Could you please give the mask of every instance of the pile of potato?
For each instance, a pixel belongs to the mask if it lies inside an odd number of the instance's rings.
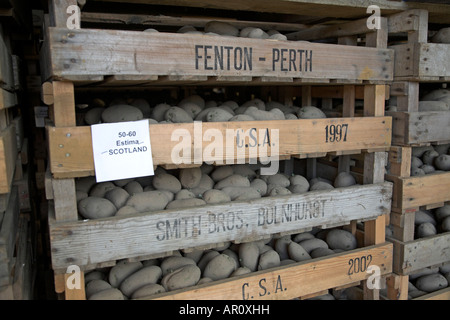
[[[164,123],[190,123],[195,121],[212,122],[243,121],[287,120],[294,119],[305,119],[326,118],[325,113],[319,108],[312,106],[301,107],[293,106],[287,106],[275,101],[264,101],[257,98],[247,101],[240,105],[236,102],[231,100],[222,102],[211,100],[206,101],[198,95],[191,95],[178,102],[176,106],[165,103],[160,103],[154,106],[150,106],[149,102],[145,99],[141,98],[131,99],[113,99],[107,107],[105,102],[100,99],[95,99],[84,116],[84,124],[91,125],[101,123],[113,123],[127,121],[135,121],[145,119],[149,119],[149,124]]]
[[[307,179],[301,175],[295,174],[290,176],[282,173],[271,175],[259,175],[261,166],[257,165],[245,164],[218,166],[204,164],[200,167],[171,170],[166,170],[158,166],[154,176],[96,183],[95,177],[76,178],[76,192],[79,214],[86,219],[94,219],[125,215],[142,212],[149,212],[167,209],[182,209],[206,205],[238,201],[293,194],[299,194],[311,191],[332,189],[336,187],[347,187],[357,183],[351,174],[343,172],[337,175],[334,181],[321,178]]]
[[[422,271],[418,273],[413,274],[409,276],[408,295],[408,299],[413,299],[424,295],[433,292],[443,289],[449,286],[450,282],[450,263],[447,263],[440,267],[427,268]]]
[[[450,171],[450,144],[443,144],[441,145],[437,145],[421,147],[412,147],[411,168],[411,176],[418,176],[438,172]]]
[[[267,30],[267,32],[260,28],[256,27],[245,27],[240,30],[236,27],[229,23],[220,21],[210,21],[204,26],[203,31],[199,30],[195,27],[190,25],[183,26],[177,31],[178,33],[193,34],[200,34],[220,36],[239,37],[259,39],[284,40],[287,40],[287,37],[278,31],[274,29]],[[151,28],[144,30],[144,32],[159,32],[158,30]]]
[[[114,267],[91,271],[85,275],[86,297],[90,300],[136,299],[162,293],[246,274],[260,270],[264,270],[355,249],[357,245],[356,239],[353,234],[343,229],[335,228],[331,229],[314,229],[308,232],[291,235],[272,237],[266,240],[261,240],[239,244],[227,243],[214,249],[186,251],[178,251],[167,257],[135,262],[120,261]]]

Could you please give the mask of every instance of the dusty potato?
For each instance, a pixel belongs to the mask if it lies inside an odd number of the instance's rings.
[[[199,166],[194,168],[184,168],[180,170],[179,176],[179,180],[183,188],[190,189],[197,187],[200,183],[202,176],[202,171]]]
[[[293,236],[292,240],[297,243],[301,242],[301,241],[310,239],[314,239],[315,237],[312,233],[308,232],[302,232],[304,233],[300,233]]]
[[[119,209],[115,215],[116,216],[122,216],[134,214],[139,212],[134,208],[135,207],[125,205]]]
[[[161,270],[163,276],[174,271],[175,270],[180,268],[186,265],[196,265],[196,262],[192,259],[187,257],[179,256],[170,256],[163,259],[160,265]]]
[[[307,106],[300,108],[300,109],[297,113],[298,118],[301,119],[315,119],[326,118],[326,116],[319,108],[312,106]]]
[[[411,158],[411,168],[420,168],[423,164],[423,162],[419,157],[413,156]],[[423,154],[425,151],[422,153]]]
[[[99,107],[95,107],[86,112],[84,119],[85,123],[89,125],[93,125],[96,124],[101,123],[102,118],[101,117],[102,114],[105,109],[106,108]]]
[[[88,197],[88,193],[78,190],[75,191],[76,195],[76,199],[77,203],[82,200]]]
[[[248,274],[252,272],[249,268],[245,267],[241,267],[237,268],[230,276],[230,278],[232,277]]]
[[[312,238],[314,239],[309,239],[303,240],[300,242],[299,243],[305,250],[309,255],[314,249],[319,248],[329,248],[327,243],[323,240],[316,238]]]
[[[145,285],[152,284],[156,284],[162,276],[162,271],[160,267],[156,266],[147,266],[149,267],[144,267],[130,275],[124,280],[121,282],[120,289],[125,296],[131,297],[134,292],[138,289]]]
[[[239,250],[238,254],[240,262],[240,266],[249,268],[252,272],[257,270],[259,255],[259,249],[256,243],[252,242],[247,242],[249,243],[244,243],[239,246]]]
[[[438,31],[431,39],[431,42],[438,43],[450,43],[450,29],[448,26],[447,28],[443,28]]]
[[[98,270],[92,270],[94,271],[87,272],[85,275],[85,282],[87,285],[90,281],[95,280],[105,280],[106,278],[106,277],[105,273]]]
[[[171,106],[165,103],[163,103],[156,105],[152,110],[151,114],[151,118],[154,119],[159,122],[165,120],[165,114],[171,107]]]
[[[233,118],[234,114],[231,113],[223,108],[219,107],[214,107],[216,108],[208,108],[209,112],[206,114],[205,119],[208,122],[226,122]]]
[[[416,280],[415,285],[419,290],[429,293],[435,291],[439,290],[448,286],[448,282],[447,280],[442,274],[438,273],[433,273],[435,274],[426,275],[422,276]]]
[[[125,186],[124,187],[125,191],[127,191],[129,195],[132,195],[143,192],[144,191],[142,186],[141,186],[139,182],[135,181],[131,181]]]
[[[265,270],[270,268],[277,267],[280,265],[280,257],[278,253],[274,250],[268,250],[260,255],[259,259],[258,264],[257,270]]]
[[[416,220],[414,221],[415,225],[419,225],[426,222],[433,223],[431,224],[436,225],[436,221],[433,216],[429,211],[421,210],[416,211],[414,218]]]
[[[215,184],[214,189],[218,189],[220,190],[226,187],[250,187],[250,183],[249,179],[245,177],[238,174],[232,174],[232,175],[225,178],[219,181]]]
[[[229,120],[230,122],[237,121],[252,121],[256,120],[256,119],[249,115],[245,114],[239,114],[234,116],[230,119]]]
[[[268,185],[268,196],[280,196],[292,194],[292,192],[287,188],[277,185]]]
[[[439,156],[439,154],[437,151],[433,150],[428,150],[424,152],[421,159],[422,159],[423,164],[432,165],[434,161],[435,158]]]
[[[447,204],[443,206],[436,209],[435,212],[436,219],[439,221],[443,221],[446,217],[450,216],[450,204]]]
[[[234,171],[232,166],[227,165],[225,166],[221,166],[216,168],[211,172],[210,176],[214,182],[217,182],[226,178],[234,174]]]
[[[252,180],[257,177],[257,175],[254,169],[251,168],[250,165],[246,164],[235,164],[237,165],[233,165],[233,172],[236,174],[240,175],[249,179],[250,180]]]
[[[299,244],[293,241],[291,241],[288,246],[288,252],[289,258],[297,262],[298,262],[311,259],[311,257],[305,249]]]
[[[420,168],[411,168],[411,174],[409,175],[414,176],[421,176],[426,174],[424,170]]]
[[[176,193],[174,199],[176,200],[187,199],[194,198],[197,196],[194,193],[187,189],[183,189]]]
[[[113,288],[109,289],[103,290],[94,294],[90,296],[89,300],[125,300],[124,296],[120,290],[115,288]]]
[[[257,178],[253,180],[252,180],[250,184],[250,186],[259,192],[261,196],[265,196],[267,193],[267,184],[264,180]]]
[[[232,201],[239,201],[256,199],[261,198],[261,194],[255,189],[251,187],[226,187],[222,189],[220,189],[229,195]]]
[[[305,177],[301,175],[296,174],[290,177],[289,176],[290,186],[295,185],[299,185],[303,187],[304,190],[305,188],[305,192],[308,190],[310,185],[308,181]]]
[[[181,190],[182,188],[181,182],[174,175],[167,173],[161,173],[155,175],[152,182],[153,183],[153,187],[157,189],[158,190],[166,190],[171,192],[175,194]]]
[[[274,244],[274,248],[279,255],[281,260],[288,259],[289,257],[288,251],[288,247],[289,245],[292,241],[290,236],[282,236],[275,240]]]
[[[181,209],[194,207],[206,205],[206,203],[203,199],[195,198],[191,198],[187,199],[182,199],[174,200],[168,203],[166,207],[166,209]]]
[[[444,232],[446,232],[450,231],[450,217],[446,217],[441,223],[441,230]]]
[[[220,254],[213,258],[206,266],[202,276],[210,278],[214,281],[224,279],[229,277],[236,269],[236,264],[234,259],[225,254]]]
[[[165,113],[164,116],[164,120],[166,120],[175,123],[189,123],[194,121],[194,120],[189,113],[188,113],[183,109],[179,107],[175,106],[172,106],[174,107],[170,107]]]
[[[160,293],[164,293],[165,291],[164,287],[158,284],[152,283],[151,283],[141,287],[134,291],[132,295],[131,294],[131,299],[137,299],[147,297],[156,294]]]
[[[437,232],[436,228],[433,224],[429,222],[425,222],[417,226],[416,235],[418,238],[422,238],[432,236],[436,234],[437,234]]]
[[[138,108],[130,105],[121,104],[117,105],[113,105],[106,108],[103,112],[101,116],[103,123],[110,123],[130,121],[135,121],[140,120],[144,118],[142,111]]]
[[[197,105],[202,109],[205,107],[205,101],[201,96],[194,94],[182,99],[178,104],[180,107],[186,104],[187,103],[193,103]]]
[[[427,165],[426,164],[422,165],[419,169],[421,169],[425,174],[429,174],[436,171],[436,169],[431,165]]]
[[[436,168],[440,170],[449,171],[450,171],[450,155],[439,155],[439,156],[435,158],[434,163]]]
[[[124,206],[130,195],[127,191],[120,187],[117,187],[113,189],[108,191],[105,195],[105,199],[106,199],[110,201],[114,204],[116,208],[120,208]]]
[[[78,204],[78,211],[84,218],[89,219],[97,219],[110,217],[115,215],[117,211],[116,206],[110,201],[104,198],[90,196],[82,200]]]
[[[119,288],[122,282],[129,276],[142,268],[143,266],[141,262],[131,262],[121,261],[111,268],[109,272],[108,279],[109,282],[113,288]]]
[[[169,202],[169,198],[167,196],[163,191],[156,190],[154,191],[148,191],[136,194],[132,196],[127,200],[126,205],[135,208],[138,212],[153,211],[162,210],[166,207]]]
[[[89,196],[100,197],[104,197],[107,191],[114,189],[116,187],[114,184],[114,183],[108,181],[106,182],[101,182],[94,185],[93,185],[91,189],[90,188]]]
[[[221,254],[217,251],[213,250],[209,250],[207,251],[206,251],[198,262],[197,265],[201,270],[203,272],[206,266],[212,259]]]
[[[238,254],[234,251],[230,249],[230,247],[222,251],[222,254],[225,254],[231,258],[232,258],[235,264],[235,269],[239,268],[240,266],[239,258]],[[231,247],[231,242],[230,245]]]
[[[112,288],[110,284],[107,281],[99,279],[95,279],[88,282],[87,283],[85,288],[86,298],[89,300],[90,297],[94,294],[107,289],[111,289]]]
[[[311,191],[325,190],[334,189],[334,188],[331,184],[324,181],[318,181],[314,183],[311,183],[310,190]]]
[[[259,28],[254,28],[248,33],[247,37],[249,38],[258,39],[265,39],[269,38],[269,36],[266,32]]]
[[[201,195],[205,192],[211,189],[213,189],[214,185],[214,182],[208,174],[204,173],[203,172],[198,186],[194,188],[193,187],[190,191],[196,195],[197,197]]]
[[[196,285],[199,280],[201,276],[201,272],[200,268],[195,265],[186,265],[170,273],[163,277],[161,281],[161,285],[167,290],[165,291],[171,291],[192,286]]]
[[[334,183],[334,187],[338,188],[341,187],[346,187],[351,186],[356,184],[356,181],[352,174],[351,174],[347,172],[340,172],[335,179]]]
[[[277,173],[277,174],[267,176],[267,183],[270,184],[281,186],[286,188],[290,186],[290,179],[285,175],[281,173]]]
[[[337,249],[348,250],[352,250],[356,248],[357,246],[357,242],[355,237],[351,232],[341,229],[333,229],[328,232],[326,237],[326,241],[330,248],[334,250]]]
[[[194,251],[184,252],[184,257],[190,258],[191,259],[195,261],[195,263],[198,263],[202,256],[203,256],[204,250],[192,250]]]
[[[178,106],[188,113],[191,117],[191,118],[195,119],[195,118],[202,110],[202,108],[198,105],[194,103],[185,102],[187,103]]]
[[[250,106],[245,110],[244,115],[248,115],[255,119],[256,120],[262,121],[273,120],[285,120],[285,118],[284,113],[280,110],[276,108],[272,109],[269,111],[261,110],[254,106]]]
[[[231,199],[229,195],[221,190],[213,189],[205,192],[202,197],[204,201],[208,204],[226,203],[231,201]]]
[[[279,33],[276,33],[271,35],[270,34],[269,39],[278,40],[285,41],[287,40],[287,36],[284,35]]]
[[[205,33],[209,33],[210,32],[215,33],[219,35],[226,36],[230,36],[237,37],[239,34],[239,29],[228,23],[219,21],[210,21],[205,25],[204,29]]]
[[[310,254],[313,259],[316,258],[333,254],[335,253],[332,249],[326,248],[322,248],[320,247],[313,250],[312,250]]]

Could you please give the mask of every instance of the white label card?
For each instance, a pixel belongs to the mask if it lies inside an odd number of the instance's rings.
[[[148,120],[137,121],[99,124],[91,126],[92,140],[95,170],[97,182],[109,181],[154,175]]]

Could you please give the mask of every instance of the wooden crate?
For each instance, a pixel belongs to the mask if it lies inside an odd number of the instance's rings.
[[[20,216],[19,219],[17,231],[17,240],[16,249],[13,266],[10,271],[9,280],[9,284],[0,286],[0,299],[5,300],[32,300],[34,296],[33,292],[34,280],[34,267],[32,252],[32,248],[30,238],[30,234],[29,217],[25,216]]]
[[[418,300],[450,300],[450,288],[448,287],[431,293],[412,299],[415,301]]]
[[[403,212],[414,211],[422,206],[437,207],[442,206],[445,202],[450,201],[450,193],[447,191],[450,190],[450,172],[440,172],[428,174],[424,176],[410,176],[411,158],[411,147],[400,147],[392,146],[389,155],[389,159],[391,166],[391,173],[386,176],[386,180],[390,181],[394,183],[392,206],[393,211],[398,212]]]
[[[407,33],[408,41],[407,43],[389,46],[395,51],[394,76],[395,80],[402,81],[414,81],[431,82],[436,81],[440,82],[450,80],[450,58],[447,53],[450,48],[450,44],[430,43],[428,41],[429,15],[427,10],[408,10],[388,17],[389,21],[389,34],[403,33]]]
[[[224,241],[248,241],[275,234],[289,234],[315,226],[354,225],[357,220],[364,220],[366,232],[363,246],[384,245],[385,214],[389,209],[391,183],[384,183],[384,152],[390,145],[390,120],[384,116],[384,104],[386,97],[386,84],[393,79],[393,52],[386,48],[386,29],[367,30],[365,19],[346,25],[343,32],[336,28],[326,29],[329,36],[338,39],[339,44],[261,40],[166,33],[153,34],[134,31],[77,28],[67,31],[67,5],[77,3],[68,1],[50,1],[50,15],[47,20],[45,43],[41,52],[41,66],[44,71],[42,93],[43,101],[50,105],[50,124],[48,128],[51,176],[47,184],[46,192],[53,200],[49,212],[50,241],[52,248],[52,266],[59,280],[71,264],[80,265],[83,270],[114,265],[119,258],[136,259],[166,255],[176,249],[213,246]],[[341,118],[301,121],[275,121],[244,123],[217,123],[204,125],[221,129],[280,129],[280,157],[291,156],[313,159],[329,153],[345,157],[349,154],[364,152],[365,164],[363,179],[364,185],[303,195],[264,199],[191,209],[137,214],[124,218],[118,217],[86,221],[78,220],[74,177],[94,175],[90,141],[90,127],[76,127],[75,92],[85,86],[92,88],[118,88],[127,86],[151,88],[166,86],[220,86],[243,85],[302,87],[302,105],[310,105],[313,89],[316,84],[343,86],[344,111]],[[360,195],[350,210],[357,215],[329,216],[320,221],[274,225],[266,228],[253,229],[263,215],[285,212],[290,205],[323,201],[336,204],[330,212],[339,212],[338,207],[346,208],[356,194]],[[204,224],[222,212],[227,219],[249,219],[244,228],[228,230],[226,225],[213,237],[204,232],[212,225],[202,225],[202,233],[182,230],[164,247],[158,246],[158,234],[148,231],[152,228],[164,236],[157,226],[171,229],[176,224],[199,220]],[[170,138],[168,131],[179,127],[193,133],[193,124],[149,125],[155,136],[154,164],[173,166],[172,159],[167,160]],[[333,124],[346,124],[342,121],[348,121],[360,129],[361,135],[349,145],[318,143],[323,137],[325,126]],[[358,85],[362,85],[364,104],[363,117],[355,117],[354,111]],[[354,45],[343,46],[346,35],[356,40],[359,33],[364,34],[367,47],[356,46],[356,41],[348,41]],[[295,66],[294,52],[308,54],[307,65]],[[220,59],[222,47],[231,47],[230,67]],[[63,280],[57,286],[57,291],[70,295]],[[368,125],[378,128],[376,133],[367,134]],[[106,245],[108,249],[96,254],[92,251]],[[290,59],[284,60],[282,54],[291,54]],[[235,51],[241,60],[233,60]],[[94,241],[86,247],[87,238]],[[160,148],[155,145],[161,142],[165,142]],[[112,54],[105,60],[105,52]],[[307,141],[317,136],[318,141]],[[370,296],[376,297],[376,293],[366,293]],[[280,64],[276,61],[280,52]],[[373,137],[378,142],[369,142]]]
[[[111,262],[125,258],[137,258],[141,256],[155,256],[180,249],[193,248],[230,241],[239,242],[246,242],[266,238],[274,234],[291,234],[303,230],[308,230],[315,226],[326,228],[348,224],[354,220],[372,220],[389,212],[390,206],[391,185],[387,183],[370,185],[355,186],[327,191],[314,191],[306,194],[264,198],[250,201],[235,201],[227,204],[206,206],[181,210],[170,210],[104,219],[69,222],[59,222],[55,220],[54,212],[49,213],[49,228],[52,241],[52,265],[54,270],[59,271],[64,270],[72,264],[92,268],[103,262]]]

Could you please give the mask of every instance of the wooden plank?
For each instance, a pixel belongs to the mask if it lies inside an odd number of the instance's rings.
[[[198,286],[148,297],[148,299],[170,299],[182,300],[195,298],[201,300],[219,299],[226,300],[254,300],[259,299],[282,300],[305,296],[328,289],[342,286],[369,278],[370,273],[360,271],[356,273],[349,271],[349,267],[355,260],[363,258],[371,260],[370,265],[376,265],[380,267],[381,276],[391,273],[392,249],[392,244],[385,243],[380,245],[367,247],[303,262],[249,274]],[[260,285],[263,284],[264,290]]]
[[[405,145],[419,144],[443,141],[448,141],[450,134],[450,113],[446,111],[435,111],[431,112],[407,112],[409,113],[393,112],[386,115],[393,115],[393,143]],[[400,132],[405,132],[403,137]]]
[[[417,176],[406,178],[402,178],[397,181],[401,184],[402,192],[399,196],[399,205],[401,210],[423,206],[430,204],[445,202],[450,201],[450,172],[446,172],[444,173],[433,173],[423,176]]]
[[[16,243],[16,239],[18,227],[19,215],[19,209],[18,192],[16,187],[14,187],[11,192],[11,196],[9,202],[7,210],[5,211],[3,219],[0,228],[0,261],[11,261],[14,256],[14,250]]]
[[[72,264],[80,266],[125,258],[130,258],[186,248],[196,247],[213,243],[229,241],[244,242],[266,237],[271,234],[284,233],[295,233],[295,231],[323,225],[344,225],[353,220],[374,218],[390,211],[390,201],[392,194],[392,184],[384,182],[380,184],[370,185],[360,185],[324,191],[309,192],[305,194],[263,198],[250,201],[238,201],[224,204],[212,205],[181,210],[166,210],[149,213],[143,213],[122,217],[61,223],[56,222],[53,217],[49,216],[49,230],[52,241],[52,263],[54,270],[63,269]]]
[[[417,300],[446,300],[446,301],[450,300],[450,287],[448,287],[441,290],[436,291],[413,299],[414,301]]]
[[[15,131],[15,127],[11,124],[8,128],[0,132],[0,193],[9,193],[11,190],[11,186],[13,179],[17,156],[18,155],[17,148],[17,143]]]
[[[311,120],[304,119],[285,121],[263,121],[202,123],[198,122],[182,124],[153,124],[149,126],[152,145],[153,161],[154,165],[173,164],[190,164],[212,161],[226,163],[235,163],[237,159],[248,159],[260,155],[267,145],[264,141],[265,134],[268,133],[272,145],[267,150],[267,155],[274,160],[279,156],[295,155],[341,151],[369,149],[381,147],[385,148],[390,146],[391,135],[390,131],[391,117],[360,118],[335,118]],[[92,140],[90,126],[61,128],[48,127],[49,152],[51,164],[51,171],[54,177],[61,178],[94,175],[94,164],[92,150]],[[342,137],[340,141],[326,142],[326,126],[347,125],[347,138]],[[206,151],[213,146],[204,136],[212,132],[218,141],[222,141],[222,146],[218,145],[218,151],[222,150],[223,156],[217,157]],[[194,148],[203,150],[200,159],[194,158]],[[257,141],[248,138],[251,130]],[[193,139],[194,133],[199,133],[200,139]],[[244,149],[245,144],[250,147]],[[180,154],[181,149],[186,151]]]
[[[428,267],[432,267],[450,261],[450,232],[440,234],[407,242],[393,240],[395,250],[399,251],[400,255],[394,257],[394,263],[393,270],[396,274],[403,275],[409,275]]]
[[[391,81],[393,74],[393,51],[389,49],[381,49],[350,46],[340,46],[316,43],[220,37],[207,35],[203,36],[173,33],[146,33],[133,31],[93,30],[89,29],[71,30],[56,28],[49,28],[50,55],[53,77],[60,79],[66,79],[78,76],[80,81],[84,77],[124,74],[129,75],[148,75],[167,76],[171,75],[208,76],[239,76],[350,80],[355,81]]]
[[[439,79],[439,77],[448,77],[450,74],[450,58],[447,53],[450,47],[450,44],[424,43],[414,43],[410,44],[406,44],[394,45],[390,47],[395,50],[394,76],[397,78],[408,79],[412,81],[426,81],[433,77]]]

